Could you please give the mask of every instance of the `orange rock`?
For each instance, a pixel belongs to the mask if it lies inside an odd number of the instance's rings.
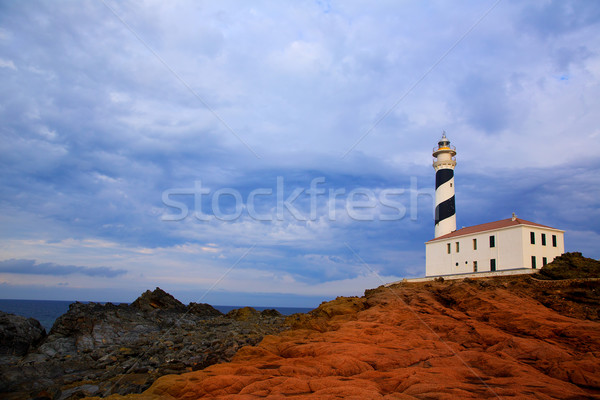
[[[476,281],[412,284],[370,290],[364,298],[340,298],[322,305],[308,315],[290,317],[288,323],[294,328],[279,335],[265,337],[258,346],[242,348],[230,363],[214,365],[201,371],[161,377],[145,392],[139,395],[111,396],[110,399],[226,399],[237,400],[263,398],[272,399],[296,398],[309,399],[454,399],[499,398],[532,399],[559,398],[600,399],[600,325],[598,321],[574,318],[564,314],[569,307],[577,310],[578,304],[557,307],[561,313],[538,302],[540,295],[526,278],[512,278],[503,280],[497,278],[480,282]]]

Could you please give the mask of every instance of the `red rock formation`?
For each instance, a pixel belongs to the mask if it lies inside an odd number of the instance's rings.
[[[161,377],[143,394],[109,397],[113,399],[273,399],[295,398],[318,399],[460,399],[485,398],[544,399],[600,399],[600,321],[565,316],[567,307],[556,307],[557,311],[536,301],[545,293],[555,297],[569,288],[537,288],[538,283],[524,276],[481,281],[441,282],[400,285],[368,291],[364,298],[341,298],[322,305],[310,315],[290,318],[292,329],[277,336],[268,336],[258,346],[242,348],[230,363],[214,365],[201,371]],[[598,284],[585,284],[591,295],[598,297]]]

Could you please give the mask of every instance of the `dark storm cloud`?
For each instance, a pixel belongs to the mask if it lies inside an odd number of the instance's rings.
[[[120,269],[115,269],[107,267],[88,267],[69,265],[61,265],[53,263],[38,263],[34,260],[20,259],[9,259],[0,262],[0,273],[7,273],[31,275],[45,275],[60,276],[78,274],[86,275],[92,277],[99,277],[114,278],[125,274],[127,271]]]
[[[597,181],[596,172],[600,167],[598,160],[582,160],[558,169],[541,168],[527,168],[527,173],[506,168],[499,170],[497,174],[484,174],[470,168],[456,173],[457,201],[457,217],[459,226],[467,226],[507,218],[514,212],[523,219],[533,221],[569,231],[582,231],[589,230],[600,235],[600,210],[597,199],[600,198],[599,186],[591,183]]]
[[[545,38],[553,38],[565,33],[600,23],[600,3],[593,1],[582,0],[560,1],[551,1],[527,4],[524,9],[519,19],[520,24],[527,30]]]

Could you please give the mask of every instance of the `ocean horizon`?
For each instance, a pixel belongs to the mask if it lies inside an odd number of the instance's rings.
[[[56,319],[68,311],[69,305],[77,301],[46,300],[8,299],[0,299],[0,311],[38,320],[48,333],[52,327]],[[296,313],[305,313],[314,309],[309,307],[280,307],[258,306],[249,306],[259,311],[267,309],[275,309],[284,315],[290,315]],[[245,307],[245,305],[236,306],[220,305],[210,305],[224,314],[234,309]],[[131,304],[120,302],[94,302],[94,303],[105,304],[109,303],[118,304]],[[81,303],[92,303],[88,301],[78,301]]]

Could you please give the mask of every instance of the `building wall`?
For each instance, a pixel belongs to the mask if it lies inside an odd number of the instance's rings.
[[[523,257],[522,262],[525,267],[532,268],[532,256],[535,256],[536,268],[539,269],[543,267],[544,257],[546,258],[546,262],[548,263],[552,262],[554,258],[564,253],[564,232],[549,230],[541,228],[528,226],[523,226]],[[553,246],[552,235],[556,235],[557,247]],[[534,232],[535,243],[531,245],[531,233]],[[546,238],[545,245],[543,243],[542,238],[542,234],[545,234]]]
[[[558,230],[522,225],[509,227],[426,243],[426,276],[457,274],[474,272],[474,263],[477,262],[477,272],[491,271],[491,260],[495,260],[495,271],[519,268],[532,268],[532,256],[536,256],[536,266],[539,270],[543,265],[543,257],[549,263],[557,256],[564,252],[564,233]],[[557,236],[557,247],[552,247],[552,234]],[[535,244],[530,244],[530,235],[533,231],[535,236]],[[542,245],[541,236],[543,232],[546,236],[546,246]],[[490,236],[494,236],[494,247],[490,247]],[[477,242],[477,249],[474,248],[474,238]],[[448,245],[450,245],[450,253],[448,253]]]
[[[498,231],[489,233],[489,235],[496,234],[496,246],[497,250],[496,257],[496,270],[502,270],[526,267],[523,263],[523,255],[522,226],[516,226],[499,230]],[[491,270],[488,265],[487,271]]]

